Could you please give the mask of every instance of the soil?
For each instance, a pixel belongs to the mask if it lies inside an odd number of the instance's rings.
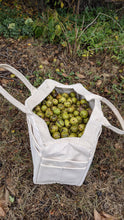
[[[124,153],[123,149],[124,143],[124,138],[108,129],[103,127],[102,133],[99,139],[93,161],[82,187],[56,184],[46,185],[37,185],[33,184],[33,168],[29,140],[28,131],[25,114],[15,107],[4,98],[0,96],[0,177],[0,219],[15,220],[40,220],[38,219],[46,220],[94,220],[94,209],[100,213],[104,212],[114,216],[113,219],[124,219],[124,197],[123,193],[124,185],[123,183],[124,179]],[[50,78],[65,84],[81,83],[90,91],[94,93],[105,97],[115,105],[124,118],[124,65],[120,64],[112,58],[112,54],[107,51],[103,51],[90,57],[72,57],[61,47],[54,45],[44,45],[42,42],[34,40],[17,40],[0,38],[0,63],[4,63],[9,64],[24,74],[35,87],[39,86],[45,79]],[[18,100],[23,103],[30,94],[26,87],[15,77],[9,72],[0,67],[0,77],[1,85]],[[113,113],[104,105],[102,105],[104,114],[113,125],[120,127],[120,125]],[[108,219],[106,216],[104,219]]]

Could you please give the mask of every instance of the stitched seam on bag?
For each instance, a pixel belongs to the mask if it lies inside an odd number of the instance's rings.
[[[60,167],[52,165],[46,165],[41,163],[40,166],[43,167],[41,166],[45,167],[54,168],[54,167],[58,169],[64,168],[62,169],[69,169],[72,170],[70,169],[75,170],[82,170],[86,168],[87,167],[80,168],[76,168],[64,167]]]
[[[83,165],[84,163],[87,164],[89,162],[84,162],[71,160],[63,160],[51,159],[43,157],[42,158],[43,160],[47,160],[52,162],[53,161],[61,163],[62,162],[63,164],[63,162],[67,163],[65,162],[69,163],[68,162],[73,163],[77,164],[75,163],[80,164],[82,163]]]

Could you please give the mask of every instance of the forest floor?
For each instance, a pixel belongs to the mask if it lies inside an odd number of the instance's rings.
[[[93,161],[82,187],[56,184],[46,185],[37,185],[33,184],[33,167],[27,126],[25,114],[11,104],[2,96],[0,96],[0,186],[0,219],[13,220],[64,220],[93,220],[116,219],[120,220],[124,219],[124,153],[123,149],[124,143],[124,138],[108,129],[103,127],[102,133],[99,139]],[[105,51],[91,57],[78,57],[72,58],[60,47],[53,45],[44,45],[40,42],[29,39],[21,41],[17,40],[0,38],[0,64],[3,63],[9,64],[25,75],[34,86],[39,86],[45,79],[50,78],[60,82],[68,84],[77,83],[81,83],[90,91],[94,93],[105,97],[115,105],[124,118],[124,65],[119,64],[116,60],[113,59],[111,54]],[[1,85],[18,100],[23,103],[30,94],[26,87],[13,75],[0,67],[0,77]],[[108,107],[103,104],[103,113],[114,126],[121,127],[117,119]]]

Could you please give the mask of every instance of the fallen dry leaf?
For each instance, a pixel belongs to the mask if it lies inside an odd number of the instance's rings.
[[[75,73],[78,77],[82,79],[86,77],[82,74],[76,73]]]
[[[101,212],[101,213],[102,214],[98,213],[96,209],[94,209],[94,220],[117,220],[117,218],[104,212],[105,211]]]
[[[100,87],[102,83],[102,80],[98,80],[96,84],[98,88],[99,87]]]
[[[3,78],[2,80],[1,78],[1,83],[4,85],[8,84],[9,81]]]
[[[114,216],[108,214],[104,212],[102,212],[102,214],[106,219],[107,220],[116,220],[119,219]]]
[[[96,64],[92,61],[88,62],[92,65],[94,65]]]
[[[69,76],[65,73],[62,73],[62,76],[66,77],[65,78]]]
[[[116,149],[122,149],[122,144],[118,143],[116,143],[115,146]]]
[[[6,214],[2,207],[0,205],[0,217],[5,217]]]
[[[48,60],[42,60],[42,62],[41,60],[42,64],[47,65],[49,64]]]
[[[2,72],[7,71],[3,68],[0,68],[0,72]]]
[[[110,94],[112,92],[110,91],[105,87],[104,90],[104,92]]]
[[[94,220],[103,220],[102,216],[98,213],[96,209],[94,209]]]

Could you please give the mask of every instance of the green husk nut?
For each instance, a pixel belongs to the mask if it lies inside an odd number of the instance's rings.
[[[69,137],[69,133],[67,132],[61,132],[61,138]]]
[[[58,126],[56,125],[52,125],[50,128],[50,132],[53,133],[57,132],[58,130]]]
[[[52,101],[53,105],[58,105],[58,100],[54,98]]]
[[[46,103],[47,107],[51,107],[52,105],[52,100],[48,100]]]
[[[54,132],[52,135],[53,138],[55,139],[59,139],[60,137],[60,132]]]
[[[83,134],[89,120],[92,110],[89,104],[85,98],[80,99],[76,98],[81,96],[75,93],[77,92],[64,93],[60,94],[54,89],[46,98],[33,109],[33,112],[39,116],[41,118],[43,118],[47,125],[50,133],[53,138],[55,139],[71,137],[76,137],[80,138]]]
[[[47,108],[46,113],[45,111],[45,116],[48,118],[50,118],[51,115],[52,117],[53,113],[50,108]]]
[[[69,114],[66,112],[65,111],[62,115],[62,117],[64,120],[69,119]]]
[[[56,108],[53,110],[54,114],[59,115],[60,113],[60,109],[58,108]]]
[[[41,109],[44,113],[47,109],[47,106],[46,105],[42,105],[41,108]]]
[[[62,119],[58,119],[56,122],[56,125],[60,128],[62,128],[64,125],[64,121]]]

